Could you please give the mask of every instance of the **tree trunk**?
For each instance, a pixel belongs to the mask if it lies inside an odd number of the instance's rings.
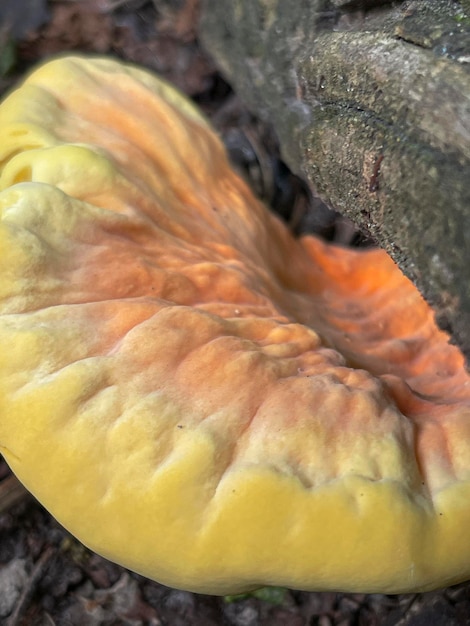
[[[309,179],[313,189],[327,204],[348,216],[385,248],[434,308],[437,319],[470,358],[470,91],[470,0],[419,0],[407,2],[348,2],[341,0],[204,0],[202,16],[203,41],[248,106],[275,126],[283,155],[291,169]]]

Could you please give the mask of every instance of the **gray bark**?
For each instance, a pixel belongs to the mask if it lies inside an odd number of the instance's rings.
[[[470,1],[422,0],[395,3],[310,0],[204,0],[202,18],[202,40],[249,107],[274,125],[284,158],[292,170],[308,178],[314,190],[326,203],[354,220],[385,248],[434,308],[438,323],[447,330],[469,358],[470,346]]]

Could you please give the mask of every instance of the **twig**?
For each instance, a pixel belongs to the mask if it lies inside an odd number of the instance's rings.
[[[22,616],[32,595],[33,595],[37,584],[43,575],[49,565],[49,562],[55,551],[54,546],[48,546],[44,551],[36,563],[28,580],[25,585],[13,612],[7,621],[6,626],[18,626],[21,622]]]
[[[11,475],[0,481],[0,514],[4,513],[16,504],[27,497],[29,493],[26,489],[18,480],[14,475]]]

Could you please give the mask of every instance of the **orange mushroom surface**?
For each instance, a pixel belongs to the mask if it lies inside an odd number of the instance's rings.
[[[0,105],[0,449],[15,473],[59,521],[94,551],[168,585],[206,593],[231,593],[270,584],[313,590],[401,592],[444,586],[470,577],[470,384],[461,353],[436,326],[432,310],[382,250],[348,250],[307,235],[297,240],[253,195],[229,165],[222,143],[193,105],[171,87],[145,71],[112,60],[71,57],[52,61],[37,70]]]

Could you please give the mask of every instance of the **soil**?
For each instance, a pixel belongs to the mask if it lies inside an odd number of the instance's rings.
[[[447,626],[470,625],[470,582],[431,593],[392,596],[377,594],[313,593],[277,588],[266,588],[245,596],[221,597],[195,594],[165,587],[118,566],[89,551],[63,529],[19,484],[0,457],[0,624],[7,626],[141,626]],[[274,131],[248,112],[218,71],[215,63],[199,46],[197,26],[199,0],[3,0],[0,4],[0,91],[4,93],[13,86],[32,65],[52,55],[69,51],[108,54],[149,67],[174,83],[200,105],[222,135],[234,162],[259,196],[286,219],[294,232],[316,232],[327,238],[351,245],[370,245],[371,241],[315,198],[303,182],[289,172],[280,158]]]

